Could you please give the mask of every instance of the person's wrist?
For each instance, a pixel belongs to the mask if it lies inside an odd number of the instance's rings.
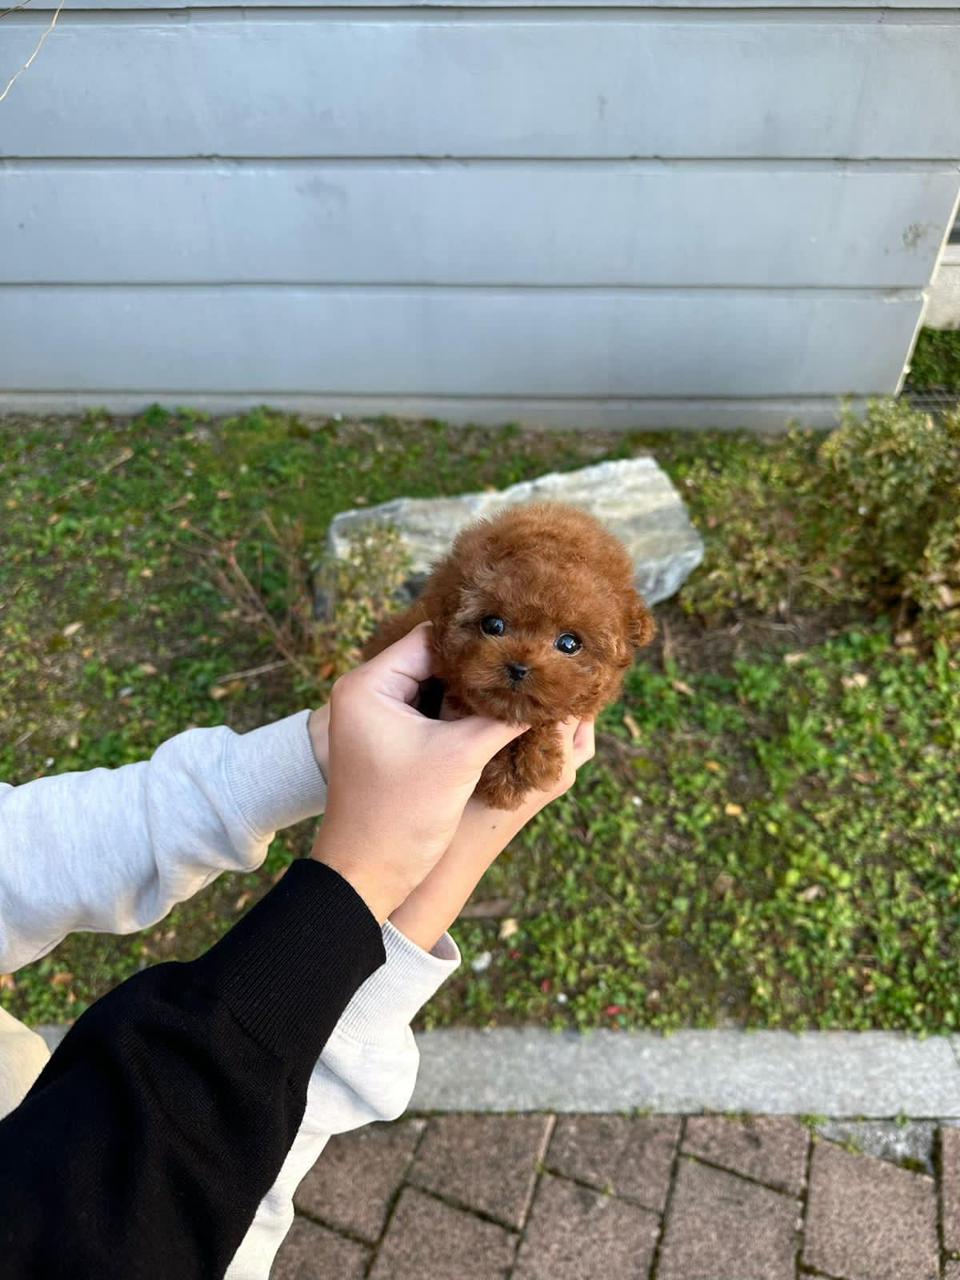
[[[382,863],[374,863],[369,855],[338,839],[335,833],[325,832],[322,825],[310,853],[311,857],[327,866],[345,879],[364,901],[377,921],[382,924],[409,895],[414,887],[410,881]]]

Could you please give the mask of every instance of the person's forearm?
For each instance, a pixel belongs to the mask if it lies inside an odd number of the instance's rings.
[[[164,743],[150,760],[116,769],[57,775],[14,787],[0,785],[0,972],[11,972],[43,955],[74,930],[128,933],[149,926],[226,870],[251,870],[261,863],[276,830],[321,812],[327,795],[322,766],[327,734],[323,713],[301,713],[241,736],[224,727],[190,730]]]
[[[267,1280],[275,1256],[294,1218],[293,1197],[304,1175],[320,1157],[330,1137],[375,1122],[395,1119],[406,1109],[416,1081],[419,1056],[409,1023],[459,964],[459,953],[451,938],[443,937],[431,954],[423,951],[387,922],[383,930],[386,963],[358,990],[332,1033],[311,1076],[302,1124],[275,1183],[261,1201],[254,1220],[228,1269],[225,1280]]]
[[[116,1274],[146,1280],[203,1280],[223,1274],[265,1193],[281,1168],[302,1117],[309,1077],[319,1053],[353,993],[384,960],[381,932],[356,892],[330,869],[307,860],[294,864],[280,883],[209,952],[190,964],[160,965],[131,978],[81,1016],[20,1106],[0,1124],[0,1252],[5,1280]]]
[[[510,811],[488,809],[475,800],[468,807],[454,839],[445,855],[424,880],[390,916],[391,923],[416,945],[429,952],[458,917],[467,901],[493,861],[530,818],[526,810]]]

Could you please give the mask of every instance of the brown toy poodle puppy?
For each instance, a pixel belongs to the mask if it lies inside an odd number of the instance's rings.
[[[489,761],[476,792],[492,808],[515,809],[529,790],[549,787],[560,774],[563,759],[556,723],[569,717],[592,718],[615,697],[636,650],[651,641],[656,627],[634,586],[632,561],[622,544],[591,515],[561,503],[545,503],[511,508],[460,532],[448,556],[436,566],[412,608],[387,620],[364,649],[369,659],[426,619],[433,624],[434,671],[441,684],[444,713],[474,713],[531,727]]]

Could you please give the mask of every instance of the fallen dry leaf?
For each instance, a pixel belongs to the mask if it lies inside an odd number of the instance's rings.
[[[63,637],[68,639],[75,635],[81,629],[83,625],[82,621],[76,621],[69,624],[63,628],[62,633]]]
[[[869,678],[865,673],[857,672],[850,676],[845,676],[841,678],[841,682],[844,688],[865,688],[869,683]]]
[[[498,936],[500,940],[507,940],[519,932],[519,925],[517,920],[512,917],[506,917],[501,923]]]
[[[461,918],[472,919],[479,919],[501,917],[507,914],[513,905],[512,900],[505,898],[497,898],[466,903],[461,913]]]
[[[692,687],[683,680],[673,680],[672,685],[674,690],[686,696],[694,697],[694,691]]]
[[[719,762],[712,760],[706,760],[705,765],[706,769],[714,773],[722,773],[722,767]]]
[[[743,813],[743,807],[740,805],[733,802],[726,802],[724,809],[724,813],[728,816],[741,816]]]
[[[622,722],[630,734],[631,738],[635,741],[641,737],[641,731],[635,719],[630,712],[625,712],[622,718]]]
[[[59,987],[66,986],[73,982],[74,978],[74,973],[67,971],[60,971],[53,974],[50,980],[51,987]]]
[[[783,658],[785,665],[791,666],[796,665],[806,660],[808,654],[802,651],[786,653]]]

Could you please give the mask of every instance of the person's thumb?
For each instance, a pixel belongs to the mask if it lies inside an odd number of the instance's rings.
[[[528,730],[528,725],[507,723],[482,716],[472,715],[455,721],[443,722],[446,739],[450,750],[462,752],[472,765],[481,769],[493,756],[510,742]]]
[[[432,626],[428,621],[418,625],[396,642],[368,661],[366,665],[367,678],[373,681],[377,690],[391,698],[412,703],[416,697],[421,683],[430,676],[432,663]]]

